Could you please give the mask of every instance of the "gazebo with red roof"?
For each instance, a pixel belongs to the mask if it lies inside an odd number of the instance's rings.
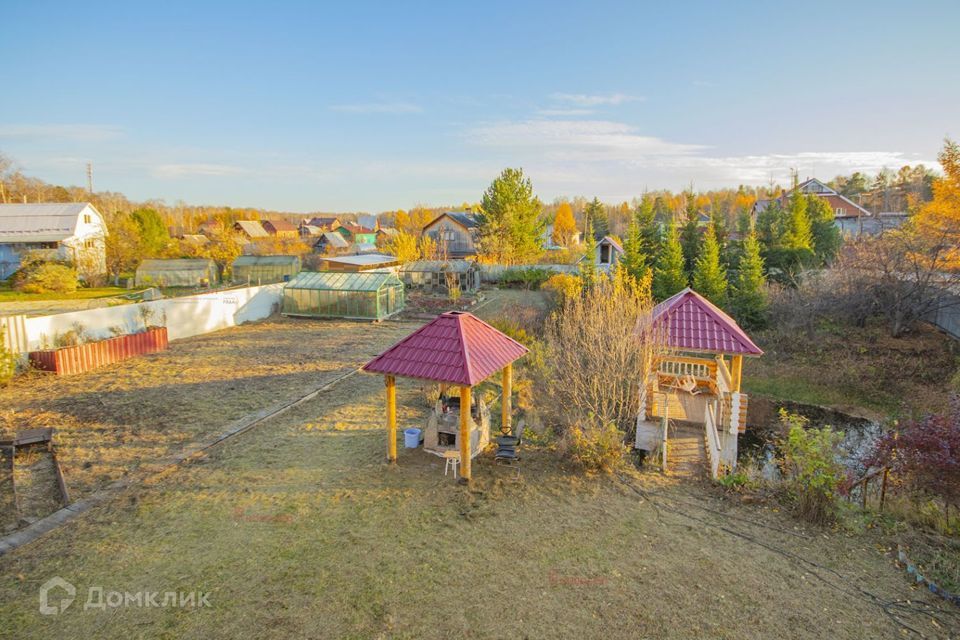
[[[713,476],[718,475],[722,464],[732,469],[736,464],[737,435],[745,430],[747,396],[741,392],[743,357],[759,357],[763,352],[730,316],[692,289],[686,288],[654,307],[651,321],[652,333],[664,342],[664,353],[654,359],[642,376],[640,412],[637,423],[636,448],[651,451],[662,447],[664,466],[668,465],[667,444],[670,439],[664,424],[668,418],[684,423],[675,432],[687,434],[677,444],[677,451],[702,449]]]
[[[471,474],[471,463],[469,430],[472,387],[499,371],[502,371],[502,422],[504,430],[509,428],[511,415],[512,363],[527,353],[528,349],[470,313],[453,311],[444,313],[406,337],[363,366],[364,371],[384,374],[387,401],[388,461],[397,461],[396,430],[396,376],[430,381],[460,387],[460,461],[462,477],[469,481]]]

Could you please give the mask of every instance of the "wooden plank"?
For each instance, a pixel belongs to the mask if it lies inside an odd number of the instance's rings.
[[[396,386],[395,377],[391,375],[386,375],[385,381],[387,400],[387,426],[388,448],[388,462],[396,462],[397,458],[397,453],[396,394]]]
[[[512,364],[507,364],[502,371],[502,399],[501,403],[502,409],[501,432],[505,433],[510,433],[512,409]]]
[[[471,387],[467,386],[462,386],[460,392],[460,425],[459,446],[461,458],[460,463],[460,468],[461,476],[468,484],[471,478],[470,418],[471,396]]]

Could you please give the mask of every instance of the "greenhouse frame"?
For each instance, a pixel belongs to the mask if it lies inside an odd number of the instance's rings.
[[[403,311],[405,301],[404,284],[391,272],[302,272],[283,287],[282,315],[324,318],[339,318],[380,321]]]
[[[293,279],[301,271],[301,260],[299,256],[287,255],[248,256],[237,257],[232,264],[232,277],[233,282],[249,283],[253,285],[279,282]]]
[[[142,261],[135,274],[135,283],[136,287],[149,286],[172,287],[192,287],[215,284],[219,282],[217,265],[211,260],[205,259],[148,259]]]

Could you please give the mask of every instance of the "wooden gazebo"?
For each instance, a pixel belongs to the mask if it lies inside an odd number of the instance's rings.
[[[376,357],[362,368],[368,372],[385,374],[387,406],[388,460],[395,463],[397,459],[396,377],[414,378],[460,388],[460,431],[459,438],[461,476],[468,481],[471,477],[470,422],[471,391],[473,387],[498,371],[502,371],[502,423],[504,430],[509,428],[511,417],[512,363],[527,353],[528,349],[470,313],[452,311],[440,315]]]

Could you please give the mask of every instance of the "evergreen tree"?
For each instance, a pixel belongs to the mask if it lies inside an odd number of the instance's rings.
[[[688,282],[684,266],[684,256],[678,233],[674,222],[670,219],[666,232],[662,249],[658,255],[654,271],[652,288],[654,297],[658,300],[663,300],[684,289]]]
[[[743,254],[739,262],[739,271],[732,291],[730,305],[738,322],[746,328],[763,328],[766,323],[767,300],[766,293],[766,282],[763,271],[764,267],[761,255],[759,241],[754,233],[750,233],[743,241]]]
[[[596,256],[597,250],[597,241],[592,226],[592,220],[587,217],[584,234],[584,255],[579,264],[579,274],[585,289],[591,287],[596,284],[597,278]]]
[[[647,260],[647,256],[644,251],[643,239],[637,219],[633,217],[630,222],[623,246],[624,250],[624,255],[620,263],[628,276],[632,277],[635,281],[639,282],[643,280],[649,268]]]
[[[478,234],[480,248],[483,254],[502,264],[518,263],[534,259],[542,253],[544,223],[540,218],[542,203],[534,195],[531,181],[525,177],[521,169],[507,168],[497,177],[483,194],[481,206],[482,211],[478,216]]]
[[[786,226],[783,238],[783,246],[788,249],[801,251],[813,249],[811,225],[807,210],[807,197],[798,189],[794,189],[790,197]]]
[[[839,250],[842,240],[839,229],[836,225],[834,219],[834,212],[826,200],[814,194],[809,194],[807,198],[807,210],[810,221],[814,252],[820,264],[826,264],[832,261]]]
[[[652,266],[653,257],[657,255],[659,251],[661,241],[660,237],[661,233],[659,223],[657,222],[654,201],[648,197],[644,197],[635,212],[635,218],[639,227],[642,241],[643,254],[647,257],[648,266]]]
[[[609,225],[605,206],[595,197],[586,207],[584,213],[585,217],[590,221],[590,224],[593,229],[595,239],[599,240],[609,234]]]
[[[692,279],[693,289],[718,306],[723,307],[727,301],[728,284],[726,271],[720,260],[720,249],[712,223],[707,228],[704,234],[701,248],[695,263]]]
[[[131,217],[139,229],[140,241],[144,257],[154,258],[161,257],[170,245],[170,238],[166,227],[159,213],[151,208],[141,208],[132,212]]]
[[[688,211],[686,220],[680,233],[681,243],[684,259],[684,269],[688,277],[692,274],[700,248],[701,242],[699,226],[699,217],[695,210],[692,212]]]

